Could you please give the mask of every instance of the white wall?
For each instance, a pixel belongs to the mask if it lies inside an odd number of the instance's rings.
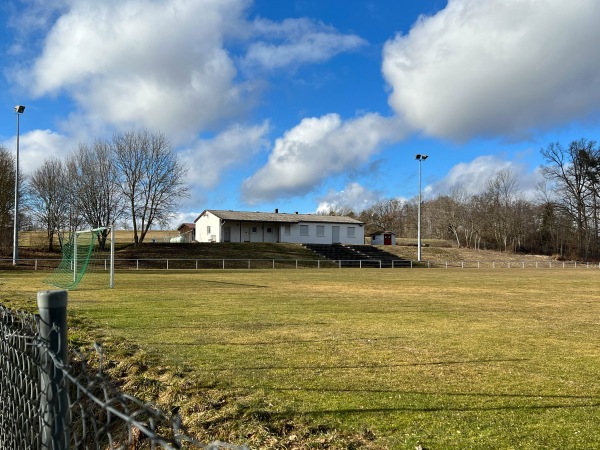
[[[203,215],[196,221],[196,235],[195,240],[199,242],[209,242],[213,240],[217,242],[273,242],[333,244],[333,226],[339,226],[339,243],[358,245],[364,244],[364,227],[357,224],[314,223],[310,222],[290,223],[287,229],[285,223],[225,221],[222,225],[221,219],[206,210]],[[348,228],[354,228],[354,237],[349,236]],[[304,230],[308,230],[307,236],[300,233]],[[322,235],[318,235],[318,227],[321,227]],[[210,233],[206,228],[210,226]],[[289,234],[285,233],[289,229]]]
[[[378,234],[372,237],[371,241],[371,245],[384,245],[385,243],[384,234],[382,233],[383,234]],[[391,245],[396,245],[396,238],[395,234],[391,233]],[[387,234],[389,233],[384,233]]]
[[[195,240],[198,242],[221,242],[221,235],[220,218],[216,217],[216,216],[209,212],[204,212],[204,214],[195,222],[196,226]]]
[[[333,244],[333,226],[339,226],[339,238],[338,242],[351,245],[360,245],[364,244],[364,227],[357,224],[340,224],[303,222],[303,223],[290,224],[290,235],[285,235],[285,225],[281,226],[281,242],[299,243]],[[301,232],[303,225],[308,227],[308,235],[302,235]],[[348,228],[354,228],[354,237],[348,237]],[[322,237],[318,235],[317,227],[322,225],[323,229]]]

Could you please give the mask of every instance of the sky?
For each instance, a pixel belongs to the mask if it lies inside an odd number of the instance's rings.
[[[539,151],[554,141],[566,145],[580,138],[598,141],[600,126],[600,32],[600,2],[593,0],[55,0],[8,0],[0,3],[0,144],[16,151],[16,105],[27,106],[20,118],[20,171],[32,173],[49,157],[64,158],[81,144],[112,136],[115,132],[144,129],[165,134],[186,170],[190,196],[181,200],[172,225],[193,220],[205,209],[315,213],[339,208],[359,212],[381,199],[415,199],[419,190],[419,164],[424,199],[446,194],[457,188],[473,194],[482,192],[487,181],[501,169],[509,169],[518,177],[520,192],[533,199],[543,160]],[[414,155],[427,154],[428,159],[419,163]]]

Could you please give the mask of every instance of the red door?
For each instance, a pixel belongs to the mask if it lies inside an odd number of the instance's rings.
[[[392,245],[392,235],[388,233],[389,234],[384,234],[384,245]]]

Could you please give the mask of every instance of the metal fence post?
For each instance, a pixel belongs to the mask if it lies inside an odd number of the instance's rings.
[[[62,370],[56,367],[54,362],[45,348],[39,352],[40,362],[40,408],[41,448],[47,450],[59,450],[68,449],[70,438],[70,432],[68,427],[69,403],[67,381]],[[39,291],[37,295],[37,303],[40,317],[39,330],[40,337],[63,365],[67,365],[67,307],[68,293],[64,290],[50,290],[48,291]]]

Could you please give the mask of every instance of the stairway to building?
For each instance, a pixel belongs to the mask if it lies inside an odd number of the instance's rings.
[[[358,267],[389,268],[410,267],[412,262],[400,258],[379,248],[368,245],[319,244],[304,244],[305,247],[330,260],[340,261],[340,267]]]

